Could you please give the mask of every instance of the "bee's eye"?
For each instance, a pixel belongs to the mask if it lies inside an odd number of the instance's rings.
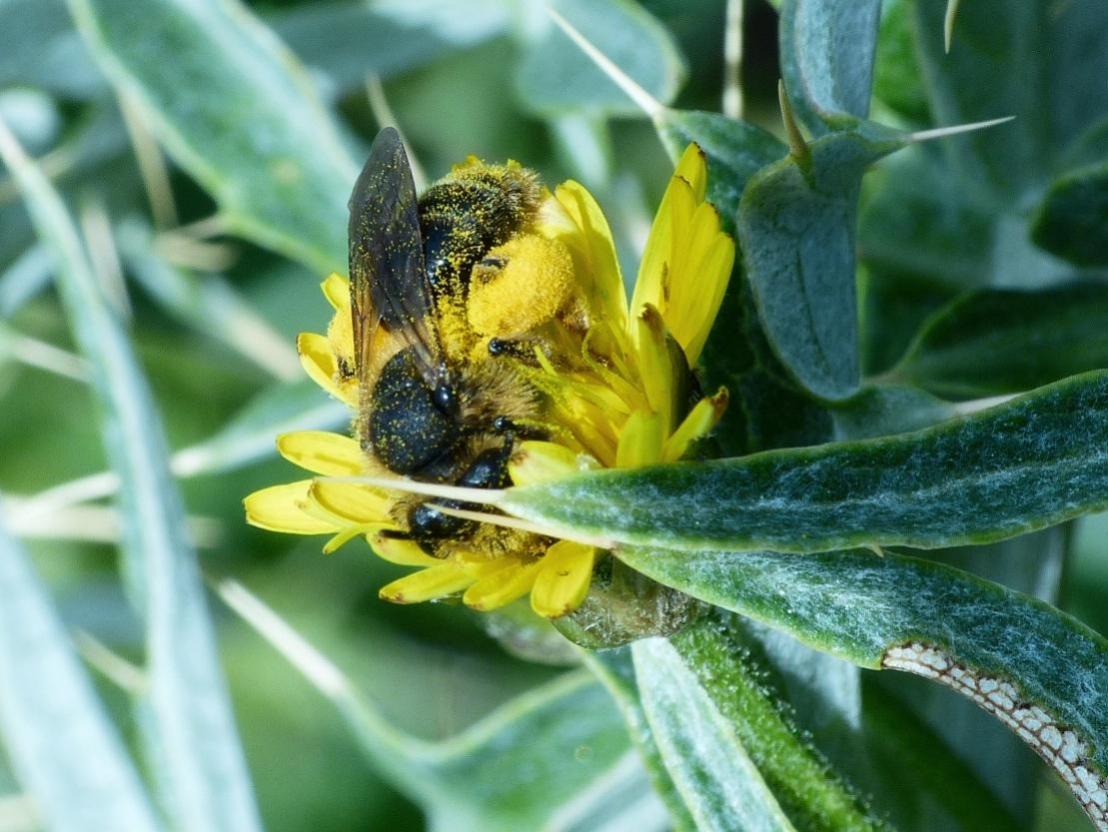
[[[453,416],[457,414],[458,406],[457,398],[453,387],[446,383],[441,383],[433,390],[433,402],[436,408],[446,415]]]

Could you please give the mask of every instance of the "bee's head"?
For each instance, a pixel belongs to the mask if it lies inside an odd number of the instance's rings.
[[[368,447],[385,466],[397,473],[409,475],[417,473],[454,449],[462,437],[459,422],[461,403],[458,384],[445,369],[433,375],[427,373],[411,348],[405,348],[389,360],[382,369],[373,391],[373,406],[368,418],[365,438],[368,442]]]

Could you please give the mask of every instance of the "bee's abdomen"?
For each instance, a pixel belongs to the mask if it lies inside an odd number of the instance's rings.
[[[449,291],[467,285],[473,267],[492,248],[504,243],[530,223],[537,208],[538,190],[532,175],[520,169],[485,166],[463,172],[430,188],[420,200],[419,210],[426,269],[431,283],[436,289]]]
[[[373,408],[370,414],[365,438],[370,445],[368,449],[389,469],[399,474],[417,474],[448,453],[460,439],[458,427],[454,420],[436,406],[431,390],[420,373],[412,349],[406,347],[389,360],[382,369],[373,393]]]

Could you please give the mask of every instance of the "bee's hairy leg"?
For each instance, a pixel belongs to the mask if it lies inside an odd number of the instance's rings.
[[[488,351],[490,356],[495,358],[504,357],[511,357],[532,366],[538,366],[538,362],[534,354],[532,345],[529,341],[494,337],[488,341]]]
[[[505,416],[497,416],[491,424],[494,432],[505,437],[506,441],[506,447],[510,447],[515,440],[545,440],[549,438],[549,434],[542,426],[535,424],[529,424],[524,421],[517,421]]]

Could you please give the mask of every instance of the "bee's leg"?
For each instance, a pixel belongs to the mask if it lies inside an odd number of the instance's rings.
[[[451,539],[460,540],[470,536],[476,530],[477,522],[446,514],[427,503],[420,502],[412,506],[408,513],[408,537],[413,540],[427,553],[441,558],[437,545],[441,541]],[[438,504],[446,508],[461,509],[470,505],[454,500],[437,500]]]
[[[436,543],[445,539],[463,539],[471,535],[477,528],[477,522],[448,515],[427,503],[414,504],[408,513],[408,535],[430,554],[436,555]],[[487,450],[479,454],[460,476],[455,484],[463,487],[489,489],[502,488],[510,484],[508,466],[512,445],[510,440],[504,446]],[[435,502],[444,508],[478,511],[484,509],[480,505],[457,500],[441,499]]]
[[[493,431],[505,437],[508,448],[516,439],[527,440],[545,440],[550,438],[547,430],[541,426],[513,420],[505,416],[497,416],[492,423]]]
[[[503,446],[486,450],[478,455],[457,481],[457,485],[472,488],[495,489],[507,487],[510,483],[508,472],[508,464],[511,453],[511,443],[509,442]]]
[[[538,362],[534,354],[533,347],[529,341],[522,339],[509,339],[495,337],[488,340],[488,352],[491,357],[510,357],[523,362],[531,366],[538,366]]]

